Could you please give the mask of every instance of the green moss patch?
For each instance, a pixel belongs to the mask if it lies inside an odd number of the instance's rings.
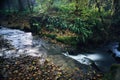
[[[60,37],[56,37],[56,40],[63,43],[72,45],[76,45],[78,41],[77,42],[77,37],[73,37],[69,36],[71,37],[67,36],[58,36]]]
[[[55,39],[57,35],[55,34],[45,34],[43,35],[52,39]]]

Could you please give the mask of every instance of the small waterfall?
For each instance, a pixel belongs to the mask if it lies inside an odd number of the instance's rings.
[[[120,57],[120,51],[118,50],[119,44],[119,42],[115,42],[111,44],[111,49],[110,47],[111,51],[115,54],[115,57]]]
[[[4,39],[8,41],[7,43],[12,44],[10,45],[14,47],[13,49],[9,49],[3,48],[0,50],[1,54],[0,52],[0,56],[2,56],[6,58],[15,57],[23,56],[27,56],[27,55],[39,57],[46,54],[46,51],[42,48],[41,50],[40,48],[42,44],[43,46],[44,42],[40,41],[34,40],[31,32],[27,32],[26,34],[26,32],[15,29],[1,28],[0,31],[0,35],[2,35]]]
[[[77,61],[81,63],[81,64],[90,65],[94,66],[95,67],[99,70],[104,72],[109,71],[111,65],[115,63],[117,63],[117,62],[112,55],[108,52],[101,51],[101,49],[93,52],[88,53],[90,52],[86,53],[84,53],[76,55],[71,55],[67,52],[62,54]],[[115,52],[116,48],[115,47],[114,51],[116,54],[116,50]],[[114,45],[117,47],[118,47],[118,45]],[[113,45],[112,46],[113,48]]]

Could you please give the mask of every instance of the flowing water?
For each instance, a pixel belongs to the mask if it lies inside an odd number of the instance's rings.
[[[23,56],[28,56],[26,55],[41,57],[41,55],[44,59],[47,55],[57,55],[55,54],[66,55],[64,56],[69,57],[77,61],[82,64],[89,65],[93,64],[94,63],[96,67],[102,71],[108,71],[111,65],[115,63],[117,63],[117,62],[114,57],[113,57],[111,53],[108,52],[101,49],[97,50],[93,52],[87,53],[81,53],[75,56],[76,55],[69,55],[69,54],[66,50],[66,53],[63,53],[60,47],[43,40],[39,38],[37,38],[33,36],[32,36],[31,32],[26,32],[15,29],[10,29],[1,27],[0,32],[0,37],[1,35],[4,40],[0,44],[0,45],[4,45],[5,42],[9,43],[12,47],[13,48],[4,47],[6,46],[2,47],[1,46],[0,52],[0,56],[6,58],[18,57]],[[115,54],[117,50],[115,50],[116,48],[114,47],[118,47],[118,44],[111,44],[113,45],[108,45],[110,46],[105,48],[108,49],[112,49],[112,50]],[[117,53],[116,55],[118,55]]]
[[[1,56],[2,56],[6,58],[17,57],[22,56],[20,55],[25,55],[38,56],[38,57],[44,54],[46,54],[45,50],[43,49],[44,50],[39,50],[39,48],[43,45],[45,44],[41,41],[43,40],[40,40],[38,43],[35,39],[34,41],[32,34],[29,32],[30,33],[26,33],[22,31],[14,29],[1,28],[0,31],[0,35],[3,36],[3,39],[8,41],[7,43],[11,44],[12,47],[13,45],[13,49],[8,49],[4,47],[1,48],[1,54],[0,52]],[[7,41],[2,42],[4,43]]]
[[[117,62],[111,54],[106,52],[94,51],[96,52],[88,53],[81,54],[75,55],[70,55],[65,53],[63,54],[74,59],[83,64],[90,65],[95,64],[93,65],[98,67],[97,68],[101,71],[105,72],[109,70],[111,65],[115,63],[117,63]]]

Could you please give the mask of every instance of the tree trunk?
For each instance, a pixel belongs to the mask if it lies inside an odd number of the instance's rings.
[[[31,13],[32,13],[31,5],[29,0],[27,0],[28,7]]]
[[[34,0],[27,0],[27,4],[30,12],[33,13],[34,5],[35,4]]]
[[[0,0],[0,12],[2,10],[3,12],[5,4],[6,0]]]
[[[24,11],[24,6],[22,0],[18,0],[19,8],[20,13],[22,11]]]
[[[11,1],[7,0],[8,10],[10,13],[11,9],[10,2]]]

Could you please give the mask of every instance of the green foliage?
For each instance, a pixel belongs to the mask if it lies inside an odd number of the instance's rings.
[[[35,19],[31,19],[30,22],[31,29],[33,33],[38,33],[41,29],[41,24]]]
[[[120,23],[119,25],[120,20],[119,13],[114,14],[112,19],[111,14],[111,13],[115,11],[112,10],[111,1],[112,0],[36,0],[36,3],[34,7],[35,14],[34,12],[32,16],[36,17],[36,18],[30,21],[31,31],[37,33],[39,33],[41,29],[42,28],[46,30],[50,33],[56,29],[58,30],[58,35],[60,32],[61,31],[67,31],[80,37],[77,39],[81,42],[86,42],[89,40],[96,42],[102,41],[110,35],[114,33],[116,34],[119,34],[120,30],[118,27],[116,30],[116,27],[112,27],[112,31],[113,33],[110,33],[108,32],[111,24],[111,21],[113,26],[117,26],[119,27]],[[9,11],[9,9],[5,9],[3,13],[8,14],[6,15],[13,13],[18,13],[17,15],[19,15],[23,17],[23,15],[26,15],[30,13],[28,8],[26,8],[26,10],[19,13],[19,11],[20,10],[15,10],[11,8]],[[67,43],[63,41],[66,40],[65,41],[69,40],[69,39],[63,38],[57,38],[57,40],[65,43]],[[51,37],[52,39],[56,39],[56,36],[51,34],[49,35],[47,35],[47,37]],[[71,38],[70,41],[67,41],[72,44],[73,44]],[[26,17],[30,17],[32,15],[30,15]],[[11,21],[7,22],[10,23],[11,23]],[[117,5],[116,8],[114,9],[117,9]],[[99,8],[98,6],[99,3]],[[28,6],[27,4],[26,7]],[[102,20],[103,17],[103,22]],[[62,34],[64,35],[63,32]],[[78,1],[78,3],[76,2]],[[65,34],[67,34],[66,32]],[[44,15],[41,15],[42,14]],[[57,32],[56,33],[57,35]]]
[[[92,27],[95,25],[91,23],[93,22],[89,22],[89,23],[79,18],[76,18],[72,21],[75,23],[70,23],[69,20],[67,20],[57,16],[58,17],[54,16],[48,16],[47,15],[46,20],[45,24],[47,25],[45,25],[48,30],[50,31],[54,31],[55,28],[60,29],[64,29],[64,30],[68,29],[74,33],[79,34],[82,40],[84,41],[91,36],[93,32],[92,31]]]
[[[47,27],[46,28],[50,31],[54,31],[54,26],[50,24],[45,26]]]
[[[52,28],[56,28],[63,29],[67,29],[68,28],[67,23],[65,20],[59,17],[49,17],[51,16],[47,17],[47,24],[46,28],[49,24],[51,27]]]
[[[65,4],[61,5],[58,7],[63,13],[67,13],[75,10],[75,4],[73,3],[68,3],[70,4]]]
[[[50,38],[55,39],[57,35],[55,34],[46,34],[44,35]]]
[[[90,38],[91,39],[93,39],[94,37],[98,38],[94,40],[96,40],[103,39],[103,35],[105,35],[105,33],[109,35],[108,31],[111,31],[109,30],[108,30],[111,23],[112,21],[112,26],[114,26],[120,27],[119,26],[120,18],[119,16],[120,10],[118,10],[119,8],[119,3],[118,5],[119,0],[116,0],[117,2],[113,3],[112,4],[112,0],[34,0],[36,1],[34,5],[31,4],[31,8],[33,6],[34,12],[36,12],[32,14],[40,19],[34,19],[30,21],[30,24],[32,31],[37,33],[44,27],[51,32],[55,30],[56,28],[60,30],[68,30],[74,33],[79,36],[80,41],[86,42],[85,41]],[[13,2],[9,2],[12,4],[6,3],[7,4],[3,6],[3,8],[0,12],[1,13],[8,14],[6,15],[14,14],[14,13],[21,16],[31,14],[29,8],[30,10],[30,6],[26,3],[25,4],[27,4],[22,7],[26,8],[22,11],[19,10],[20,6],[18,5],[18,6],[15,4],[18,4],[20,3],[17,1]],[[119,28],[116,29],[116,27],[114,27],[115,29],[112,31],[115,31],[114,33],[119,33]],[[112,11],[113,13],[113,17],[111,17]],[[16,8],[12,7],[15,6],[16,6]],[[24,4],[23,1],[22,2],[22,4]],[[112,6],[113,7],[113,11],[112,8]],[[30,16],[31,15],[27,16],[30,17]],[[45,15],[40,15],[43,14]],[[113,4],[113,6],[111,5]],[[10,5],[10,9],[9,7]],[[112,27],[112,29],[114,28]]]
[[[92,33],[92,28],[89,26],[90,25],[81,19],[80,18],[76,18],[74,22],[74,23],[69,25],[69,29],[75,33],[80,35],[81,38],[84,43],[85,41],[85,39],[89,37]]]
[[[55,27],[59,27],[62,22],[61,18],[60,20],[59,17],[48,17],[47,20],[48,24],[50,24],[54,26]]]

